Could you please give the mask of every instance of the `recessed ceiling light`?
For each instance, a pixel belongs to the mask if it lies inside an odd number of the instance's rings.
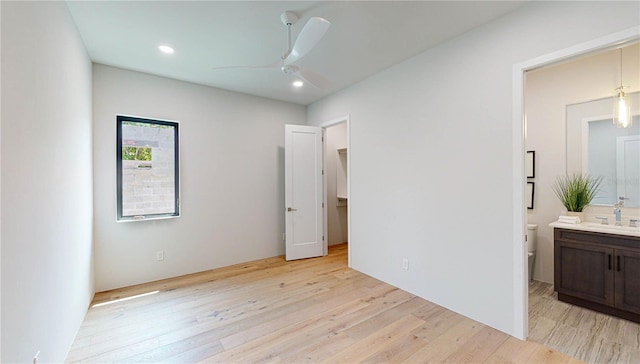
[[[157,48],[162,52],[166,54],[172,54],[174,53],[174,49],[172,47],[165,45],[161,45]]]
[[[293,86],[298,88],[303,86],[305,84],[302,82],[303,81],[297,80],[293,82]]]

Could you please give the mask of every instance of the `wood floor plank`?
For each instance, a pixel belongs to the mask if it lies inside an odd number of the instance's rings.
[[[308,307],[301,307],[298,312],[290,312],[286,315],[275,320],[271,320],[226,337],[221,341],[225,349],[228,350],[265,336],[276,330],[285,330],[290,326],[300,322],[299,314],[312,315],[314,318],[327,312],[327,310],[335,306],[332,301],[324,302]],[[347,304],[355,310],[369,305],[357,297],[363,295],[363,291],[352,291],[351,298],[353,299]],[[343,301],[349,297],[337,297],[333,301]]]
[[[558,352],[548,348],[540,346],[534,352],[527,362],[527,363],[534,364],[546,363],[561,364],[568,363],[570,357]]]
[[[424,300],[414,297],[413,298],[399,305],[393,309],[380,312],[373,316],[351,327],[344,330],[344,332],[355,340],[360,340],[370,335],[370,334],[387,326],[423,307],[426,303]]]
[[[340,352],[357,341],[345,333],[349,329],[369,320],[376,315],[387,310],[394,310],[400,305],[407,301],[415,299],[415,297],[407,293],[396,288],[384,285],[392,289],[384,294],[376,297],[371,295],[364,298],[369,305],[360,309],[341,320],[335,320],[324,326],[317,328],[322,331],[308,334],[315,334],[314,337],[306,336],[304,342],[299,342],[290,344],[286,353],[282,353],[279,355],[282,359],[290,362],[309,361],[316,362],[323,361],[330,357],[335,355]],[[327,341],[331,345],[326,345]]]
[[[489,358],[508,338],[508,335],[490,327],[485,326],[476,334],[468,340],[465,344],[444,360],[445,363],[478,363],[483,362]]]
[[[198,362],[204,359],[212,356],[218,353],[222,350],[224,350],[222,346],[218,341],[214,341],[179,353],[173,356],[163,359],[157,363],[174,363],[178,364],[187,363],[193,363]]]
[[[288,262],[281,256],[96,294],[94,304],[107,304],[90,308],[67,357],[66,362],[99,363],[115,362],[140,363],[144,362],[187,363],[203,362],[244,363],[356,362],[381,363],[444,361],[481,362],[552,360],[571,362],[569,358],[530,341],[520,350],[509,353],[509,348],[520,348],[507,335],[347,267],[347,245],[330,246],[329,256]],[[588,316],[588,323],[581,323],[584,330],[603,328],[609,333],[633,342],[625,332],[638,332],[638,327],[610,323],[597,316]],[[606,360],[637,358],[640,353],[618,352],[614,344],[603,341],[592,349],[592,356]],[[554,309],[550,299],[539,314],[551,313],[559,317],[561,312]],[[549,293],[546,287],[535,287],[536,291]],[[154,291],[158,292],[142,297],[134,296]],[[530,356],[518,355],[525,350]],[[570,308],[563,315],[570,316]]]
[[[394,363],[401,362],[405,360],[423,347],[426,343],[422,340],[414,335],[409,333],[398,337],[397,339],[388,341],[384,346],[380,348],[373,354],[362,361],[364,363]]]
[[[236,308],[237,301],[244,304],[247,298],[235,292],[235,301],[225,301],[221,302],[217,300],[213,306],[195,311],[186,311],[190,316],[185,316],[181,320],[172,322],[165,322],[166,314],[159,320],[146,318],[142,327],[147,328],[151,321],[162,328],[151,330],[142,330],[136,337],[121,330],[125,328],[130,328],[140,327],[141,324],[129,323],[121,326],[119,330],[114,330],[105,335],[102,340],[94,340],[92,344],[93,348],[87,348],[92,351],[98,345],[102,344],[101,350],[112,350],[119,345],[123,345],[117,339],[124,338],[129,341],[153,340],[159,333],[161,338],[166,338],[165,333],[177,340],[209,330],[213,327],[236,321],[250,316],[269,313],[269,308],[280,306],[272,301],[266,303],[258,309],[254,309],[255,303],[250,303]],[[295,295],[301,293],[289,285],[288,295]],[[282,302],[282,295],[276,295],[273,299],[278,303]],[[255,299],[254,290],[249,290],[244,293],[251,293],[251,299]],[[217,306],[227,307],[225,310],[216,310]],[[178,318],[182,317],[174,312],[171,317]],[[184,337],[174,337],[184,331]],[[322,299],[318,304],[326,308]],[[349,292],[358,292],[349,287]],[[311,297],[308,291],[305,297]],[[326,288],[323,293],[330,292]],[[80,355],[79,349],[76,353]]]
[[[425,322],[409,314],[371,333],[367,336],[356,342],[356,344],[326,360],[327,363],[352,363],[361,362],[373,354],[374,355],[391,341],[393,341],[398,337],[402,337],[402,333],[406,333],[423,324]]]
[[[397,307],[415,299],[415,296],[391,286],[385,285],[388,288],[392,288],[379,296],[370,295],[362,298],[370,305],[353,313],[343,320],[333,322],[326,328],[333,333],[345,333],[353,338],[353,331],[348,331],[355,327],[374,318],[374,317],[390,310],[396,310]]]
[[[284,360],[289,357],[298,355],[304,352],[316,349],[317,343],[329,341],[333,343],[334,336],[342,333],[340,331],[342,327],[351,325],[354,320],[359,320],[361,313],[369,311],[370,307],[374,307],[380,301],[386,301],[390,296],[400,293],[407,293],[395,289],[389,292],[389,285],[380,285],[380,293],[372,293],[368,299],[360,298],[360,304],[356,306],[351,311],[340,311],[340,315],[332,315],[328,320],[324,320],[320,324],[308,327],[303,333],[305,341],[291,340],[284,342],[277,347],[275,354],[280,358]],[[339,339],[343,339],[342,334]],[[350,340],[352,343],[356,340]],[[339,321],[340,325],[336,325]]]
[[[247,315],[239,317],[233,322],[228,321],[222,326],[217,326],[206,323],[201,324],[203,328],[211,330],[215,329],[218,333],[216,337],[220,339],[234,337],[239,333],[243,336],[250,337],[254,328],[265,325],[269,328],[269,323],[281,323],[290,318],[296,323],[299,319],[300,315],[315,314],[323,312],[330,309],[336,305],[343,302],[351,296],[355,299],[361,294],[369,293],[369,289],[363,288],[344,290],[338,288],[336,291],[323,294],[303,301],[291,303],[283,306],[276,307],[270,310],[266,310],[258,315]],[[275,330],[276,326],[271,326],[271,331]],[[167,338],[168,342],[176,338]],[[185,332],[184,335],[189,335],[189,332]],[[170,334],[175,336],[175,333]]]
[[[166,345],[159,345],[154,349],[145,351],[119,360],[119,361],[131,363],[153,363],[170,360],[185,360],[187,356],[193,360],[200,360],[218,353],[225,350],[219,340],[213,339],[204,334],[200,334],[177,341],[172,342]],[[91,358],[97,362],[102,361],[103,358]],[[188,352],[191,354],[186,354]]]
[[[504,343],[485,360],[485,364],[510,363],[526,363],[533,355],[539,346],[530,341],[522,340],[513,337],[509,337]]]
[[[286,327],[279,329],[273,331],[256,339],[230,349],[207,360],[211,360],[215,362],[232,362],[241,360],[251,362],[266,360],[276,356],[271,353],[279,346],[300,336],[304,336],[304,332],[312,329],[323,324],[325,320],[329,320],[333,317],[340,317],[356,310],[365,303],[358,299],[356,299],[331,308],[321,314],[306,318]]]
[[[325,340],[313,342],[302,350],[297,350],[291,353],[288,353],[286,357],[282,358],[284,362],[293,363],[307,362],[308,363],[318,363],[324,361],[340,352],[345,350],[354,344],[354,339],[343,333],[329,333]]]
[[[454,325],[465,319],[463,316],[438,306],[436,306],[431,310],[430,315],[415,315],[424,320],[425,324],[418,328],[412,331],[413,334],[424,341],[429,342],[433,340],[448,330]]]
[[[467,318],[463,318],[462,320],[429,342],[422,348],[404,361],[405,363],[426,362],[442,362],[448,357],[463,346],[467,341],[481,330],[484,326],[477,322]]]

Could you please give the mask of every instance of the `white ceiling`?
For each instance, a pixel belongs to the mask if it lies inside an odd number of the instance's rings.
[[[415,55],[427,49],[522,6],[525,1],[318,1],[312,2],[292,1],[67,1],[68,6],[91,58],[95,62],[249,94],[306,105]],[[297,64],[320,74],[332,82],[332,87],[322,90],[308,84],[298,90],[292,87],[293,76],[283,74],[278,70],[244,69],[216,70],[211,68],[226,66],[255,66],[276,63],[287,50],[287,30],[280,20],[280,14],[286,10],[294,11],[302,18],[292,27],[293,39],[311,16],[321,16],[333,23],[325,36],[312,51]],[[156,47],[165,43],[176,49],[173,55],[161,54]]]

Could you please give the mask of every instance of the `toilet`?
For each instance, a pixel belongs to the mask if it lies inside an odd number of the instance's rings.
[[[527,233],[526,244],[528,255],[529,281],[533,280],[532,279],[533,265],[535,258],[537,246],[537,230],[538,226],[535,224],[527,224]]]

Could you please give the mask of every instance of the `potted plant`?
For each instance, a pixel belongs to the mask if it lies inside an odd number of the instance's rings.
[[[574,173],[573,175],[558,176],[553,187],[555,193],[569,213],[569,215],[577,215],[583,220],[582,212],[591,202],[600,189],[603,177],[601,176],[595,177],[587,175]]]

